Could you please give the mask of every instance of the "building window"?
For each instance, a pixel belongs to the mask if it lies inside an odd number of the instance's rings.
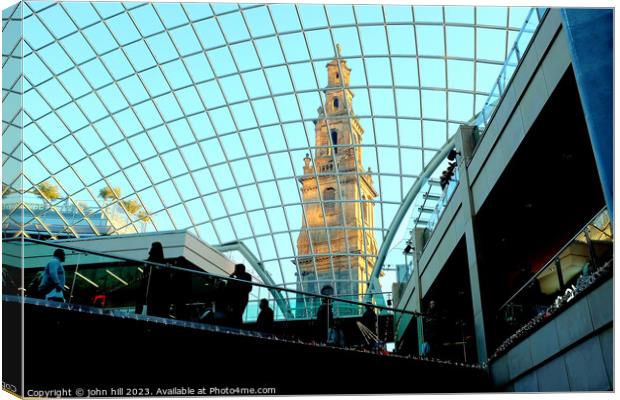
[[[337,130],[333,129],[331,131],[331,137],[332,145],[334,150],[334,154],[337,154],[337,150],[338,138]]]
[[[336,192],[334,188],[328,188],[324,190],[323,197],[325,212],[327,213],[331,213],[335,212],[335,202]]]
[[[334,109],[338,109],[339,107],[339,99],[336,97],[333,102]]]
[[[340,76],[338,72],[336,72],[336,79],[339,79]]]

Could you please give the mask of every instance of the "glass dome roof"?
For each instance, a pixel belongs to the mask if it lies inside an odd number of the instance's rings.
[[[313,160],[321,146],[315,140],[315,123],[326,100],[327,64],[338,56],[351,68],[349,89],[355,94],[347,112],[358,120],[364,132],[360,144],[364,170],[369,168],[377,198],[363,200],[374,204],[372,229],[379,247],[405,194],[432,157],[461,124],[469,120],[481,109],[530,8],[285,4],[65,2],[24,2],[3,11],[3,230],[6,236],[12,226],[20,226],[11,234],[44,235],[55,237],[187,229],[211,245],[241,240],[277,284],[297,287],[297,241],[305,219],[300,183],[307,153]],[[376,252],[363,250],[362,257],[376,257]],[[343,173],[335,171],[338,186]],[[23,127],[23,147],[19,144]]]

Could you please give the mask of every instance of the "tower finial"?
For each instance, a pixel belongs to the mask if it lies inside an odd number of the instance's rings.
[[[336,44],[337,57],[341,57],[341,46],[338,42],[338,44]]]

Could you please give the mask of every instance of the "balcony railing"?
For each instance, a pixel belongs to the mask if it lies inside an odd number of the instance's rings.
[[[127,258],[101,252],[88,251],[48,241],[20,238],[3,240],[3,294],[31,297],[45,301],[49,295],[38,290],[43,270],[57,249],[62,248],[66,254],[64,265],[66,279],[62,292],[65,302],[82,306],[98,308],[113,315],[140,314],[154,321],[168,319],[208,324],[230,328],[254,331],[291,338],[295,334],[283,328],[257,323],[260,312],[259,302],[262,298],[273,312],[273,320],[283,322],[306,321],[308,329],[297,339],[310,342],[321,342],[337,346],[355,347],[369,350],[384,351],[386,338],[391,337],[391,322],[395,315],[412,312],[358,302],[359,296],[335,296],[311,293],[265,284],[255,280],[251,282],[177,266]],[[273,292],[280,293],[285,302],[278,302]],[[245,297],[247,307],[239,306],[239,299]]]
[[[524,331],[524,327],[532,326],[551,316],[551,313],[572,301],[599,278],[610,273],[613,266],[613,235],[610,217],[606,209],[603,209],[563,247],[515,293],[500,307],[496,315],[498,337],[500,345],[498,350],[503,351]]]
[[[429,240],[437,225],[458,185],[460,179],[457,166],[454,170],[454,175],[449,180],[444,188],[443,188],[439,198],[435,204],[432,212],[427,221],[424,233],[425,245]]]
[[[482,109],[474,119],[474,123],[477,128],[475,140],[477,144],[480,137],[484,132],[495,113],[496,108],[500,100],[507,90],[514,74],[519,64],[526,54],[532,38],[540,23],[548,10],[547,8],[532,8],[528,14],[523,25],[520,30],[513,45],[510,50],[499,74]]]

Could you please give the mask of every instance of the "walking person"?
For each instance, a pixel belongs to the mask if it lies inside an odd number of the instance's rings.
[[[45,300],[65,302],[63,291],[65,284],[65,273],[63,263],[65,260],[65,252],[61,249],[56,249],[51,260],[47,264],[44,270],[39,287],[39,292],[43,295]]]

